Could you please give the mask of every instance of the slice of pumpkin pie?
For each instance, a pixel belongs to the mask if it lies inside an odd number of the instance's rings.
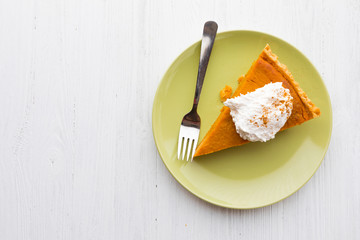
[[[232,97],[225,102],[220,114],[196,149],[194,156],[195,157],[215,152],[232,147],[242,145],[254,140],[254,135],[248,134],[246,132],[249,127],[259,127],[258,132],[260,133],[255,138],[260,141],[265,141],[274,137],[273,127],[278,127],[277,131],[281,131],[295,126],[317,117],[320,116],[320,110],[307,96],[293,77],[286,66],[278,61],[278,57],[272,53],[269,45],[266,45],[256,61],[252,65],[250,69],[246,75],[239,78],[239,84]],[[285,92],[280,90],[276,94],[283,94],[283,98],[268,97],[268,105],[275,107],[273,112],[270,108],[262,105],[262,110],[271,115],[275,120],[271,124],[267,115],[259,113],[254,104],[252,106],[243,106],[243,110],[254,109],[253,115],[238,109],[242,116],[236,116],[236,110],[234,107],[237,100],[240,105],[253,97],[259,100],[260,92],[267,93],[261,88],[266,88],[268,92],[274,92],[279,86],[279,84],[272,86],[272,83],[280,83]],[[271,136],[267,140],[261,128],[267,130]],[[280,114],[276,115],[276,110],[279,114],[280,110],[285,111],[283,115]],[[286,119],[278,120],[282,116],[286,116]],[[282,121],[281,126],[278,123]],[[243,124],[243,130],[240,124]]]

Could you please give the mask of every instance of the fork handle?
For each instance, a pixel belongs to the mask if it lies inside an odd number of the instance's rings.
[[[217,23],[213,21],[209,21],[204,24],[203,34],[201,44],[200,58],[198,72],[196,87],[193,106],[193,110],[197,111],[197,108],[204,80],[205,75],[207,68],[210,56],[213,46],[218,27]]]

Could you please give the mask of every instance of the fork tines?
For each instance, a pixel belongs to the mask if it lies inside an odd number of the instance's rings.
[[[179,160],[184,160],[188,161],[193,159],[193,155],[194,155],[198,140],[200,129],[196,128],[197,127],[192,127],[181,125],[179,134],[178,147],[177,156]]]

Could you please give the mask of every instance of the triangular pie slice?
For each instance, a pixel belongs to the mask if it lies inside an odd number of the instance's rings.
[[[280,63],[277,56],[271,52],[270,46],[266,45],[256,61],[252,65],[250,69],[246,75],[239,78],[239,84],[232,97],[234,97],[251,92],[271,82],[282,82],[284,87],[289,89],[293,99],[293,108],[292,113],[288,120],[283,127],[281,131],[303,123],[309,120],[320,116],[320,109],[308,98],[306,94],[295,80],[285,65]],[[246,140],[242,139],[236,131],[235,126],[230,115],[230,109],[224,106],[221,110],[220,114],[197,148],[194,157],[203,155],[215,152],[232,147],[242,145],[249,142]]]

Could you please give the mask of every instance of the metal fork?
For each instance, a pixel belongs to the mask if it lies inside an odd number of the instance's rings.
[[[197,108],[204,79],[210,56],[214,42],[218,26],[216,22],[208,21],[204,25],[202,40],[201,45],[200,57],[197,80],[194,99],[193,106],[190,112],[185,115],[182,120],[180,128],[178,143],[178,150],[177,155],[178,159],[189,161],[189,159],[192,161],[198,141],[200,129],[200,117],[197,112]],[[185,153],[187,148],[187,154]]]

